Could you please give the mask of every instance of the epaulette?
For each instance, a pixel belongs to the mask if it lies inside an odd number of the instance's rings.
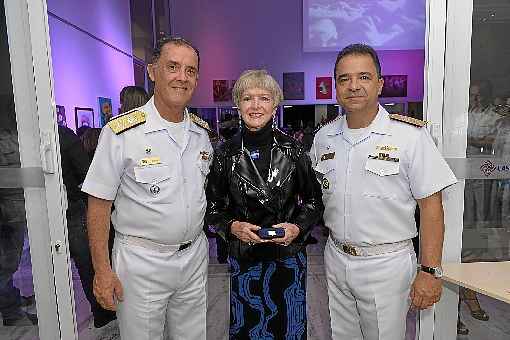
[[[211,130],[208,124],[208,123],[198,116],[190,112],[189,115],[192,121],[199,126],[209,131]]]
[[[111,128],[114,133],[118,135],[130,129],[142,124],[146,123],[146,113],[135,108],[134,110],[126,112],[126,113],[112,118],[107,125]]]
[[[428,122],[411,117],[398,114],[391,114],[389,115],[390,119],[391,119],[399,121],[412,125],[419,127],[422,127],[426,125],[427,123]]]

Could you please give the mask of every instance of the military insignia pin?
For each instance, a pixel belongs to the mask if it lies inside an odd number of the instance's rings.
[[[200,152],[201,158],[201,159],[207,161],[209,158],[209,153],[206,151],[202,151]]]
[[[322,187],[324,190],[328,190],[330,186],[330,184],[328,180],[329,179],[324,178],[322,181]]]
[[[152,185],[150,188],[150,192],[154,195],[158,195],[160,192],[160,187],[156,185]]]

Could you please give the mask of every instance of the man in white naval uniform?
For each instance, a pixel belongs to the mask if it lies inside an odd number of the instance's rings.
[[[442,189],[456,182],[455,177],[436,148],[422,121],[398,115],[390,115],[377,101],[383,85],[377,53],[368,45],[356,44],[345,47],[339,54],[335,66],[336,94],[338,102],[347,114],[322,127],[316,135],[311,152],[316,171],[322,186],[325,209],[324,220],[331,233],[324,254],[327,279],[333,339],[397,340],[404,339],[406,315],[411,304],[418,309],[428,308],[440,299],[442,288],[440,276],[444,226],[441,193]],[[411,240],[417,233],[414,218],[416,201],[420,208],[421,228],[420,232],[421,270],[417,272],[417,263]]]
[[[116,310],[122,339],[157,340],[164,338],[163,330],[166,322],[171,339],[206,340],[206,287],[208,256],[208,243],[202,229],[206,205],[204,187],[212,156],[212,149],[206,129],[207,124],[188,112],[185,106],[190,100],[197,84],[199,65],[199,53],[189,42],[179,38],[167,38],[160,41],[154,52],[152,63],[148,67],[149,76],[155,84],[154,95],[146,105],[111,120],[101,133],[99,144],[82,189],[89,194],[88,219],[89,238],[95,272],[94,293],[103,307]],[[112,201],[116,207],[111,217],[116,233],[111,266],[108,251],[108,236]]]

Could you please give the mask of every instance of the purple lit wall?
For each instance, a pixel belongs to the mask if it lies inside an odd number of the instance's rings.
[[[119,107],[119,93],[122,87],[134,84],[132,60],[129,56],[132,52],[129,0],[92,0],[84,1],[48,0],[50,38],[54,83],[54,92],[56,103],[65,107],[68,127],[75,128],[74,107],[90,107],[94,109],[96,126],[98,126],[99,118],[98,97],[107,97],[112,99],[114,115]]]
[[[333,103],[334,100],[315,100],[315,76],[332,76],[337,52],[303,52],[302,35],[302,2],[294,0],[270,0],[248,1],[217,0],[213,1],[188,0],[186,1],[172,1],[171,12],[172,33],[189,39],[199,48],[201,55],[201,64],[199,84],[192,102],[192,106],[205,107],[219,105],[212,100],[212,79],[236,79],[243,70],[250,68],[266,68],[282,86],[282,72],[305,72],[305,100],[287,101],[286,104],[320,104]],[[407,50],[405,51],[379,51],[384,75],[397,74],[408,75],[408,97],[395,99],[383,99],[387,102],[423,101],[424,50]],[[354,31],[361,27],[351,27]]]

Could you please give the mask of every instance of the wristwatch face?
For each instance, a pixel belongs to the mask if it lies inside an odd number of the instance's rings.
[[[421,270],[428,273],[432,275],[436,278],[441,278],[443,275],[442,268],[440,267],[431,267],[421,266]]]
[[[434,271],[433,275],[437,278],[441,278],[443,276],[443,272],[441,267],[435,267],[431,269],[435,270]]]

